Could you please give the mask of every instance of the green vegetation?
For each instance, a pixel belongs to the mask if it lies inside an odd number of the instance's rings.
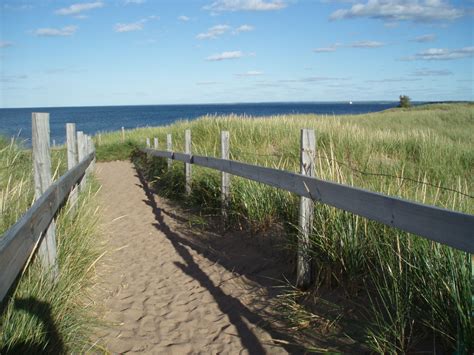
[[[85,295],[94,272],[93,267],[100,253],[97,241],[97,204],[95,195],[98,190],[98,184],[92,181],[85,192],[81,193],[75,212],[67,205],[62,209],[57,218],[57,236],[59,275],[58,282],[53,286],[48,276],[43,273],[37,260],[33,258],[29,266],[23,273],[14,289],[2,305],[2,312],[0,316],[0,353],[83,353],[90,347],[89,338],[91,327],[96,321]],[[2,234],[21,217],[31,204],[34,198],[34,191],[32,179],[32,171],[31,152],[20,148],[16,143],[0,138],[0,230]],[[52,157],[56,176],[63,174],[66,168],[65,150],[53,150]]]
[[[409,96],[404,95],[400,95],[399,100],[400,100],[399,107],[406,108],[408,108],[412,106],[411,104],[411,100]]]
[[[167,132],[172,134],[174,151],[183,151],[184,129],[191,128],[193,140],[192,153],[219,157],[221,129],[231,131],[231,159],[292,171],[299,171],[299,136],[301,128],[315,128],[317,140],[316,175],[321,178],[463,212],[474,214],[472,191],[474,179],[474,144],[472,138],[474,130],[474,104],[440,104],[354,116],[288,115],[256,119],[233,116],[207,116],[195,121],[184,121],[165,127],[135,129],[126,133],[127,145],[122,144],[120,131],[102,136],[102,145],[97,149],[100,159],[126,159],[134,146],[144,146],[146,137],[158,137],[163,150]],[[340,312],[357,318],[363,330],[362,340],[373,351],[385,353],[400,353],[420,349],[452,351],[456,349],[472,350],[474,346],[473,323],[469,316],[471,304],[471,269],[469,256],[462,252],[318,203],[315,210],[315,221],[311,242],[316,274],[316,285],[314,291],[294,295],[294,301],[305,303],[304,297],[328,290],[341,291],[354,309]],[[230,226],[249,228],[251,233],[264,232],[271,234],[276,222],[285,227],[288,243],[285,247],[294,252],[297,232],[298,198],[290,193],[233,176]],[[219,172],[194,166],[192,194],[186,202],[212,214],[219,208]],[[172,171],[166,171],[164,160],[141,157],[138,161],[151,178],[157,181],[162,194],[182,201],[184,188],[182,163],[174,162]],[[298,325],[295,314],[288,314],[288,319]]]

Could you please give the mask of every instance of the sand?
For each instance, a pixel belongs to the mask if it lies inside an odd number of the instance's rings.
[[[162,354],[215,354],[219,353],[240,354],[282,354],[292,350],[288,345],[283,346],[284,332],[278,332],[278,323],[271,318],[275,295],[268,277],[277,277],[280,271],[270,256],[261,254],[242,240],[202,231],[192,226],[191,218],[169,202],[152,193],[129,162],[97,163],[96,174],[102,185],[100,196],[103,213],[102,225],[107,235],[106,254],[97,267],[98,277],[97,287],[94,291],[95,302],[101,307],[106,325],[97,330],[96,342],[110,353],[138,352]]]

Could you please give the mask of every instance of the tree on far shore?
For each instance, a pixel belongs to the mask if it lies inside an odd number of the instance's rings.
[[[409,96],[405,95],[400,95],[399,99],[400,99],[399,107],[406,108],[411,107],[411,100]]]

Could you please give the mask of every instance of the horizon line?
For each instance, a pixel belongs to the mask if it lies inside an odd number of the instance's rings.
[[[71,106],[67,105],[63,106],[35,106],[13,107],[0,107],[0,110],[9,109],[22,109],[45,108],[82,108],[105,107],[127,107],[150,106],[208,106],[231,105],[261,104],[314,104],[337,103],[347,103],[352,102],[352,104],[369,103],[395,103],[399,100],[354,100],[348,101],[344,100],[337,100],[333,101],[278,101],[236,102],[212,103],[194,103],[172,104],[139,104],[117,105],[111,105],[107,104],[101,105],[81,105]],[[461,103],[463,102],[470,103],[474,102],[469,100],[439,100],[427,101],[421,100],[417,101],[413,100],[412,103],[418,104],[441,103]]]

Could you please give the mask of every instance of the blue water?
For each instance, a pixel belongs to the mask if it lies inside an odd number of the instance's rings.
[[[31,136],[31,112],[46,112],[50,113],[51,140],[55,140],[57,144],[62,144],[65,139],[65,123],[70,122],[76,123],[76,129],[91,135],[100,132],[120,130],[122,126],[128,129],[139,127],[166,125],[180,119],[194,119],[207,114],[232,114],[255,116],[262,116],[297,113],[334,114],[357,114],[380,111],[397,106],[399,102],[363,102],[354,104],[344,103],[261,103],[227,104],[173,105],[121,106],[40,108],[26,108],[0,109],[0,134],[6,136],[18,136],[26,146],[30,146]]]

